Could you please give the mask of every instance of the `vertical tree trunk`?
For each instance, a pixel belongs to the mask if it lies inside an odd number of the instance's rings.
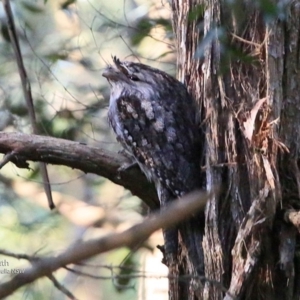
[[[183,299],[299,299],[300,261],[295,253],[297,229],[285,221],[284,216],[286,208],[299,208],[300,173],[299,169],[300,125],[300,72],[299,68],[300,10],[300,1],[287,1],[286,7],[281,8],[282,0],[269,5],[279,11],[278,16],[259,9],[259,2],[243,1],[230,2],[218,0],[172,0],[174,31],[177,39],[178,77],[187,85],[194,98],[198,101],[205,137],[205,163],[204,170],[208,190],[215,184],[222,184],[223,193],[207,204],[205,236],[203,243],[205,255],[205,282],[204,287],[188,291],[189,295]]]

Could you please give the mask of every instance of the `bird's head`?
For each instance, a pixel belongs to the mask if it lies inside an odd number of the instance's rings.
[[[154,83],[157,76],[157,72],[162,72],[158,70],[145,65],[128,61],[120,61],[117,57],[113,57],[114,66],[108,66],[104,71],[102,75],[107,78],[107,80],[112,84],[118,82],[122,82],[134,86],[144,83]]]
[[[117,57],[113,57],[114,66],[108,66],[104,71],[102,75],[108,80],[112,87],[112,91],[114,89],[120,88],[133,91],[137,90],[150,96],[151,94],[157,97],[161,96],[165,92],[167,87],[170,86],[175,87],[179,85],[182,86],[182,84],[172,77],[166,73],[162,71],[140,63],[136,63],[128,61],[120,61]]]

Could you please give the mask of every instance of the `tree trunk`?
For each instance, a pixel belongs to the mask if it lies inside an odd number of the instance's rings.
[[[207,204],[205,232],[203,243],[205,259],[205,284],[197,289],[190,288],[184,299],[299,299],[300,289],[300,260],[296,253],[297,231],[288,209],[299,209],[300,174],[299,168],[300,126],[300,72],[299,68],[300,10],[300,1],[256,1],[252,1],[190,0],[173,0],[172,4],[174,29],[177,41],[178,59],[178,78],[188,86],[189,90],[198,103],[205,136],[204,140],[205,162],[202,175],[206,177],[206,187],[210,190],[215,185],[222,185],[222,194]],[[184,272],[189,274],[186,264]],[[264,2],[270,6],[264,7]]]

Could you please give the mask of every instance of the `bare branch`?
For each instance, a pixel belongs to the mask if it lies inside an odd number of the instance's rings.
[[[59,281],[51,274],[47,276],[52,282],[56,288],[64,294],[69,298],[75,300],[77,299],[72,293],[61,284],[60,285]]]
[[[154,209],[159,207],[157,195],[153,185],[149,183],[145,176],[141,172],[138,167],[128,169],[120,173],[119,168],[127,162],[126,157],[120,154],[108,151],[100,148],[92,147],[76,142],[56,138],[18,133],[10,133],[0,132],[0,153],[8,153],[13,152],[18,161],[27,161],[25,160],[38,161],[58,165],[62,165],[81,170],[86,173],[93,173],[107,178],[115,183],[123,186],[144,201],[150,208]]]
[[[10,280],[0,285],[0,298],[3,298],[11,294],[19,288],[34,281],[39,278],[50,275],[57,270],[70,264],[76,263],[101,253],[124,246],[131,247],[144,240],[157,230],[163,227],[169,227],[182,221],[199,210],[204,211],[207,200],[212,196],[212,193],[198,192],[194,192],[174,202],[166,209],[151,216],[139,224],[135,225],[121,233],[114,233],[101,238],[91,240],[80,243],[77,242],[68,248],[65,252],[53,257],[46,257],[32,262],[32,267],[26,269],[24,273],[17,275]]]
[[[19,254],[15,253],[2,249],[0,249],[0,254],[3,255],[16,258],[17,259],[22,259],[26,260],[31,261],[35,259],[35,257],[27,255],[28,254]]]
[[[15,25],[13,15],[10,4],[10,0],[4,0],[3,2],[8,22],[8,30],[11,43],[15,54],[22,86],[24,97],[25,98],[33,132],[33,133],[38,134],[39,130],[37,125],[35,112],[33,102],[30,82],[24,65],[20,47],[16,29],[15,30]],[[47,170],[45,163],[40,163],[40,170],[43,178],[44,188],[48,201],[49,208],[52,209],[55,207],[52,198],[51,187]]]

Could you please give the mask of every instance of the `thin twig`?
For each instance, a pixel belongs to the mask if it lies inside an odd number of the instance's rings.
[[[15,253],[2,249],[0,249],[0,255],[2,255],[15,258],[18,259],[24,259],[30,261],[32,261],[38,259],[38,257],[31,256],[26,254],[19,254]]]
[[[47,276],[52,282],[56,288],[68,297],[73,300],[77,300],[77,298],[66,288],[65,288],[52,274]]]
[[[32,262],[32,266],[28,268],[21,274],[17,275],[8,281],[0,285],[0,298],[4,298],[11,294],[19,288],[36,280],[42,277],[51,275],[55,271],[68,265],[80,262],[98,254],[121,247],[131,247],[137,243],[149,237],[152,233],[161,228],[173,226],[200,210],[203,212],[207,201],[214,193],[194,192],[174,202],[166,209],[151,216],[139,224],[135,225],[121,233],[114,233],[101,238],[91,240],[80,243],[77,242],[62,253],[54,257],[45,257]]]
[[[3,0],[4,7],[7,17],[9,37],[15,54],[22,86],[24,97],[26,101],[27,106],[30,120],[34,135],[39,133],[39,132],[36,120],[36,117],[34,109],[33,101],[30,82],[25,69],[21,52],[19,42],[12,12],[9,0]],[[52,197],[51,188],[48,174],[46,166],[44,163],[40,163],[40,169],[42,176],[44,185],[44,189],[47,196],[49,206],[50,210],[55,208]]]
[[[64,268],[72,273],[89,278],[98,280],[99,279],[103,280],[122,279],[132,279],[143,278],[147,279],[151,278],[158,279],[169,278],[169,279],[173,278],[173,276],[167,275],[158,275],[140,274],[138,271],[137,274],[131,274],[106,276],[100,276],[89,273],[83,271],[79,271],[68,267],[64,267]],[[188,280],[195,279],[206,280],[205,277],[204,276],[192,275],[182,275],[181,274],[180,279]],[[212,281],[208,280],[207,281],[211,282]],[[113,271],[113,268],[110,270]]]

